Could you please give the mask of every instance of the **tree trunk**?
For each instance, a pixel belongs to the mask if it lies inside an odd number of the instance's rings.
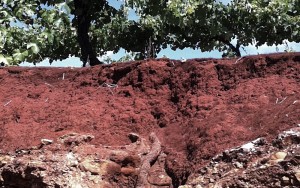
[[[77,38],[79,45],[81,49],[81,61],[83,61],[83,67],[85,67],[88,61],[90,64],[90,66],[96,66],[94,65],[104,64],[100,61],[99,61],[93,48],[88,34],[91,23],[91,14],[89,11],[91,4],[90,5],[90,0],[74,0],[75,10],[75,15],[77,18]]]
[[[230,47],[230,49],[234,52],[237,57],[241,57],[240,46],[239,40],[238,42],[237,40],[237,45],[235,46],[231,43],[230,42],[230,41],[225,39],[225,38],[221,36],[217,36],[217,37],[212,38],[221,42]]]
[[[237,40],[237,45],[235,46],[231,43],[228,41],[227,45],[230,47],[237,57],[241,57],[240,46],[240,44]]]

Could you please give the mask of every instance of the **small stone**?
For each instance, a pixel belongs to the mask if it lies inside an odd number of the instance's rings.
[[[274,164],[278,163],[284,160],[287,155],[287,153],[285,152],[278,152],[274,153],[273,155],[271,155],[269,163]]]
[[[289,178],[285,176],[283,176],[282,179],[284,183],[289,183]]]
[[[41,143],[44,145],[49,145],[53,143],[53,140],[47,139],[41,139]]]
[[[78,162],[76,158],[73,153],[69,152],[71,153],[66,154],[66,157],[67,163],[65,163],[69,166],[77,166],[78,164]]]
[[[94,182],[95,184],[99,184],[101,180],[101,176],[91,175],[93,176],[89,176],[88,178],[89,180]]]
[[[80,166],[82,170],[91,172],[93,174],[100,174],[101,168],[100,170],[100,166],[99,164],[92,161],[92,160],[86,159],[88,160],[84,160],[80,165]]]
[[[238,168],[243,168],[243,165],[241,163],[237,162],[236,161],[235,166]]]
[[[277,187],[281,187],[281,183],[280,182],[276,182],[274,185]]]
[[[112,174],[117,173],[121,171],[121,167],[117,164],[111,161],[106,160],[102,160],[98,162],[97,162],[92,159],[85,159],[84,161],[80,163],[80,169],[84,171],[88,171],[92,173],[93,174],[101,175]]]
[[[197,175],[193,175],[189,177],[187,181],[187,184],[190,185],[196,185],[202,183],[204,181],[204,177],[202,176]]]
[[[48,175],[47,172],[43,171],[40,171],[39,173],[41,177],[46,177]]]
[[[299,170],[295,172],[295,176],[299,183],[300,181],[300,170]]]
[[[172,184],[172,180],[166,173],[166,172],[158,170],[156,172],[156,170],[154,171],[150,171],[150,173],[149,173],[147,178],[149,183],[153,185],[160,186],[170,186]]]
[[[284,160],[287,155],[287,153],[285,152],[278,152],[276,153],[275,154],[275,155],[277,159],[281,159]]]
[[[5,156],[0,156],[0,167],[1,167],[12,161],[14,159],[12,157],[4,155]]]
[[[32,160],[27,163],[28,165],[28,167],[32,167],[37,168],[40,170],[46,170],[45,165],[42,161],[34,160],[33,162]]]
[[[254,144],[250,142],[250,143],[245,144],[241,146],[242,149],[245,153],[250,152],[255,150],[255,148]]]

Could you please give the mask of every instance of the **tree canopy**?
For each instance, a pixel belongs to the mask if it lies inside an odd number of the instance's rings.
[[[43,0],[39,1],[31,0],[0,0],[0,60],[16,65],[24,61],[37,63],[48,57],[50,61],[66,59],[70,56],[80,57],[84,64],[89,61],[91,65],[101,64],[97,57],[108,51],[117,52],[121,47],[130,52],[136,52],[138,58],[154,58],[160,50],[169,46],[175,50],[189,47],[203,51],[219,50],[224,52],[224,55],[242,56],[239,48],[253,44],[260,46],[266,43],[270,45],[279,45],[286,39],[290,41],[300,42],[300,0],[234,0],[227,5],[214,0],[125,0],[120,8],[112,7],[107,0]],[[131,9],[135,10],[138,16],[137,20],[130,20],[127,13]]]

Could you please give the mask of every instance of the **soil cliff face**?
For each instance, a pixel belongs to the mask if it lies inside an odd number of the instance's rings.
[[[239,174],[243,170],[256,171],[245,164],[253,163],[240,161],[235,152],[229,161],[219,157],[224,151],[239,147],[256,139],[264,139],[261,155],[255,153],[244,160],[273,157],[278,152],[283,152],[288,156],[294,151],[298,151],[297,140],[282,148],[271,143],[277,136],[287,130],[300,126],[300,53],[286,53],[243,57],[239,59],[195,59],[184,62],[166,59],[152,60],[107,65],[90,68],[34,68],[12,67],[0,69],[0,153],[0,185],[7,187],[123,187],[177,187],[182,186],[199,187],[220,186],[237,187],[250,186],[257,187],[261,181],[249,182],[246,177],[241,177],[245,182],[230,182],[214,175],[237,166],[237,170],[229,172]],[[283,164],[282,169],[288,171],[290,175],[279,173],[277,186],[297,186],[297,168],[286,169]],[[222,167],[213,165],[217,158],[217,163],[223,160]],[[253,176],[253,180],[264,173],[268,176],[268,170],[262,171],[260,175]],[[206,172],[211,168],[217,169],[218,173]],[[295,153],[287,159],[297,158]],[[263,188],[269,186],[260,184]]]

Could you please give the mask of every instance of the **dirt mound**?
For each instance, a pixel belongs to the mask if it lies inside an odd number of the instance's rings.
[[[227,149],[235,147],[256,139],[262,137],[269,141],[275,138],[281,132],[300,124],[300,53],[286,53],[244,57],[240,59],[195,59],[184,62],[166,59],[152,60],[107,65],[90,68],[34,68],[12,67],[0,69],[0,113],[0,150],[2,154],[13,154],[17,151],[39,145],[42,139],[56,140],[60,137],[74,132],[83,135],[94,135],[91,143],[97,147],[105,145],[114,147],[128,145],[132,141],[127,137],[131,133],[135,133],[144,138],[148,138],[151,132],[156,134],[161,143],[161,150],[166,155],[165,166],[165,171],[172,180],[173,188],[187,183],[189,176],[209,163],[213,157]]]

